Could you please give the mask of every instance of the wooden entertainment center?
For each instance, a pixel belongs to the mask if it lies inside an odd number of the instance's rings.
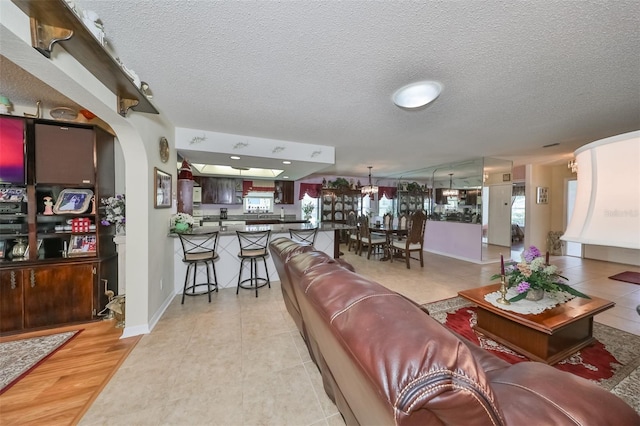
[[[0,189],[6,194],[12,190],[14,200],[0,202],[0,244],[3,248],[0,263],[0,333],[14,333],[26,330],[95,319],[108,302],[104,287],[114,291],[117,287],[117,256],[113,239],[114,227],[100,225],[100,199],[115,195],[114,166],[114,136],[99,127],[74,123],[1,115],[0,130],[3,136],[1,152],[5,153],[10,143],[16,145],[23,144],[22,180],[0,178]],[[57,214],[51,211],[51,204],[64,195],[65,191],[84,199],[82,206],[69,211],[59,210]],[[12,134],[20,136],[20,125],[23,131],[21,141],[10,142],[5,132],[8,127],[19,128]],[[74,219],[74,224],[83,223],[83,228],[70,228]]]

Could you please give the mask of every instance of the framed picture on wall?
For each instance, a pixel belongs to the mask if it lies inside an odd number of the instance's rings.
[[[547,204],[548,202],[548,187],[537,187],[537,204]]]
[[[172,205],[172,200],[171,196],[172,190],[172,175],[161,170],[157,168],[154,168],[154,186],[156,190],[156,194],[154,198],[154,208],[170,208]]]

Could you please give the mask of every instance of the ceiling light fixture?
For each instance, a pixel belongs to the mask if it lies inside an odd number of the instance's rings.
[[[443,195],[449,197],[453,198],[457,198],[459,193],[458,194],[458,190],[456,190],[452,189],[452,179],[453,173],[449,173],[450,179],[450,184],[449,189],[445,189],[443,192]]]
[[[437,99],[442,90],[442,86],[440,83],[433,81],[421,81],[407,85],[397,90],[392,97],[394,104],[402,108],[412,109],[425,106]]]
[[[238,156],[230,156],[230,159],[235,160],[239,160],[242,159]]]
[[[286,160],[282,162],[283,164],[287,165],[291,164],[291,161]]]
[[[578,165],[577,162],[573,159],[568,162],[568,167],[571,171],[573,173],[577,173],[578,169]]]
[[[370,195],[377,194],[379,189],[378,186],[376,186],[372,185],[371,174],[371,172],[372,166],[368,166],[369,172],[369,184],[362,187],[360,192],[364,195]]]

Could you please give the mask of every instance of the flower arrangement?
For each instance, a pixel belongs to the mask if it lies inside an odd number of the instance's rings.
[[[104,207],[105,215],[101,220],[101,224],[105,226],[116,225],[116,232],[124,231],[126,222],[125,213],[125,196],[122,194],[118,194],[113,197],[102,198],[101,203]]]
[[[171,228],[176,230],[183,231],[188,229],[192,227],[194,223],[194,218],[189,214],[181,212],[174,214],[171,218]]]
[[[585,298],[590,298],[590,297],[576,290],[561,280],[568,280],[559,274],[557,266],[548,264],[548,258],[543,257],[539,249],[532,245],[527,249],[523,250],[520,262],[512,262],[505,265],[501,259],[502,267],[501,274],[496,274],[491,277],[492,280],[500,278],[505,275],[507,288],[515,287],[518,294],[507,301],[514,302],[522,299],[526,297],[530,290],[543,290],[547,292],[552,292],[563,291],[575,296]]]

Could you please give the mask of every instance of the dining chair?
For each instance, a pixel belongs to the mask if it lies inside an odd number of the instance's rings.
[[[208,294],[208,301],[211,302],[211,293],[218,290],[218,284],[214,260],[220,258],[216,251],[218,239],[218,231],[199,234],[178,234],[180,239],[183,251],[183,261],[187,266],[181,303],[184,304],[185,296],[192,296]],[[196,283],[196,278],[199,264],[205,267],[207,280],[203,283]],[[210,276],[210,268],[213,272],[214,279],[212,283]],[[191,272],[193,274],[192,281],[189,285],[189,278]],[[198,289],[206,286],[206,290],[199,291]]]
[[[389,228],[392,226],[393,220],[393,215],[390,213],[386,213],[383,217],[383,224],[385,228]]]
[[[359,228],[359,242],[360,240],[358,256],[362,254],[362,247],[367,246],[368,250],[367,259],[370,259],[371,253],[374,247],[384,248],[386,246],[387,240],[385,235],[377,234],[370,232],[369,223],[369,217],[362,215]]]
[[[346,224],[352,227],[351,229],[348,229],[348,237],[347,246],[349,252],[353,246],[355,252],[358,252],[359,239],[358,232],[358,219],[354,211],[350,211],[347,216]]]
[[[406,262],[407,269],[410,269],[410,256],[411,252],[419,251],[419,258],[421,267],[424,267],[423,253],[424,235],[426,223],[426,217],[423,211],[419,210],[412,214],[408,221],[407,237],[402,240],[396,239],[391,242],[391,247],[392,251],[403,252]],[[394,256],[391,256],[392,263]]]

